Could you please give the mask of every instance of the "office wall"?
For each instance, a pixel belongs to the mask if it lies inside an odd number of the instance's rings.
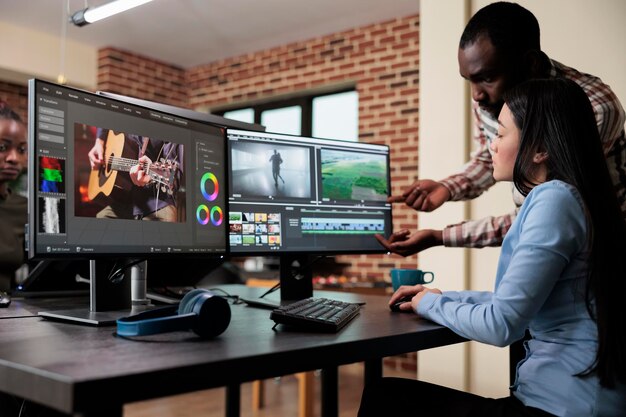
[[[189,86],[186,81],[186,70],[175,65],[115,48],[104,48],[98,51],[98,67],[97,86],[98,90],[106,91],[186,108],[190,108],[188,97]]]
[[[449,169],[448,158],[457,159],[456,151],[470,147],[469,126],[463,132],[453,131],[452,124],[459,129],[466,124],[467,116],[459,116],[457,110],[459,99],[469,103],[466,86],[458,84],[459,77],[456,56],[459,36],[471,14],[492,1],[484,0],[421,0],[420,73],[420,175],[424,177],[440,177],[453,172]],[[518,0],[520,4],[532,11],[538,19],[542,30],[542,49],[551,57],[565,64],[600,77],[613,88],[621,102],[626,103],[626,48],[622,45],[626,35],[626,26],[622,23],[626,17],[626,3],[622,0],[600,0],[593,2],[582,0]],[[419,353],[419,377],[484,395],[497,396],[508,395],[508,350],[472,343],[462,347],[449,348],[448,352],[439,349]],[[476,290],[492,289],[499,248],[486,248],[479,250],[469,250],[466,258],[457,258],[460,249],[444,249],[426,252],[420,256],[420,264],[425,267],[435,266],[439,276],[457,272],[448,264],[457,263],[464,272],[464,277],[452,276],[436,280],[439,288],[458,288],[459,283],[465,283],[465,287]],[[499,184],[484,195],[468,204],[464,218],[477,218],[506,212],[512,208],[509,184]],[[420,227],[433,227],[462,220],[458,212],[443,213],[420,217]],[[446,141],[445,146],[437,147],[431,140],[441,141],[442,130],[456,136]],[[451,103],[450,107],[442,105],[442,98]],[[441,161],[444,167],[427,161]],[[458,21],[463,14],[467,16],[463,22]],[[452,34],[450,39],[446,36],[448,32]],[[442,87],[428,88],[433,85]]]
[[[6,81],[18,84],[26,84],[27,79],[35,77],[55,82],[62,69],[66,77],[73,86],[89,89],[94,89],[96,85],[97,50],[84,44],[68,40],[66,44],[65,60],[62,64],[61,55],[61,36],[54,36],[35,31],[29,30],[13,25],[0,22],[0,39],[2,39],[2,52],[0,56],[0,79]]]
[[[457,53],[458,37],[467,20],[466,0],[422,0],[419,5],[422,24],[420,34],[420,117],[419,178],[442,179],[456,171],[466,161],[468,152],[467,133],[469,126],[469,99],[466,93],[466,85],[458,74]],[[461,389],[465,388],[468,375],[466,367],[468,351],[467,343],[420,352],[418,356],[418,379]],[[419,263],[423,269],[435,271],[434,287],[444,289],[467,288],[468,252],[463,249],[437,247],[419,254]],[[455,202],[444,205],[434,212],[421,214],[419,218],[419,229],[439,229],[466,217],[467,203]]]

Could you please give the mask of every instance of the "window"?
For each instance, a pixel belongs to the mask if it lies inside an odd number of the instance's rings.
[[[250,108],[246,108],[242,109],[229,111],[223,113],[223,116],[227,118],[244,122],[250,123],[254,123],[254,109]]]
[[[314,96],[306,96],[266,103],[258,105],[215,112],[216,114],[239,121],[262,124],[270,132],[354,141],[358,141],[358,93],[352,90]]]
[[[312,135],[316,137],[358,141],[358,95],[356,91],[347,92],[315,97],[312,101]]]
[[[267,131],[272,132],[296,135],[301,135],[302,129],[302,106],[289,106],[263,111],[261,114],[261,124],[266,127]]]

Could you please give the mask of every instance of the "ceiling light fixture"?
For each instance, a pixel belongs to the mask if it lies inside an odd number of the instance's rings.
[[[115,0],[98,7],[92,8],[87,7],[74,13],[70,18],[71,22],[77,26],[83,26],[125,11],[149,2],[153,0]]]

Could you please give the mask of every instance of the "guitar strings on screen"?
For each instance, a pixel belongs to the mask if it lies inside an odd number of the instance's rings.
[[[183,169],[184,145],[173,142],[76,123],[75,132],[77,145],[75,149],[76,189],[75,210],[76,216],[115,219],[154,220],[168,222],[185,222],[185,210],[179,210],[180,203],[185,201],[184,188],[185,179]]]

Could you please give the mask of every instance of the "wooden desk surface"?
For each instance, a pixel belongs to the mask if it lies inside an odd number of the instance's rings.
[[[115,327],[91,327],[51,321],[35,317],[0,320],[0,391],[16,395],[67,413],[97,409],[113,402],[124,403],[310,370],[390,356],[465,341],[448,329],[409,314],[391,313],[387,306],[388,297],[367,295],[316,291],[314,296],[366,302],[357,318],[336,334],[310,333],[272,329],[274,322],[269,319],[270,311],[232,304],[232,318],[229,328],[215,340],[200,340],[191,330],[127,339],[115,336]],[[234,285],[220,286],[231,294],[249,297],[261,294],[265,289]],[[18,311],[33,312],[34,300],[15,300],[11,307]],[[47,300],[45,308],[49,309],[54,301]],[[60,308],[65,308],[69,302],[60,301]]]

